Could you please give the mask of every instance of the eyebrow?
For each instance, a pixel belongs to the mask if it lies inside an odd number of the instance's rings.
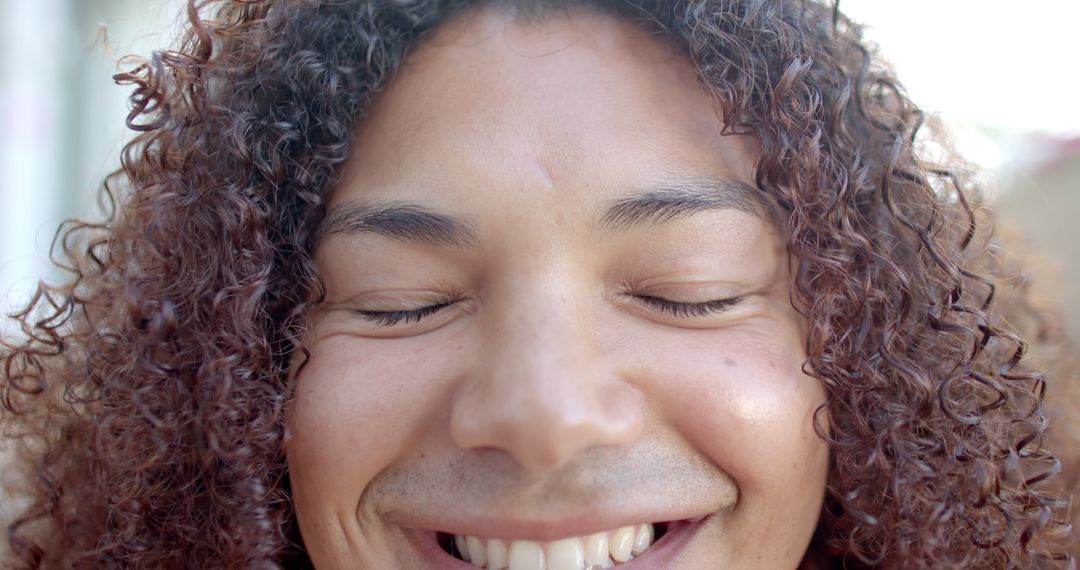
[[[771,211],[763,192],[738,179],[717,177],[713,178],[694,178],[672,182],[616,200],[600,219],[599,228],[611,232],[625,231],[644,225],[655,225],[709,211],[733,209],[752,214],[768,221]]]
[[[476,237],[471,224],[453,215],[432,210],[418,204],[402,202],[368,203],[355,200],[340,203],[330,210],[320,232],[324,235],[370,233],[394,239],[432,245],[467,249],[476,245]]]
[[[657,225],[709,211],[733,209],[749,213],[767,220],[771,211],[763,192],[740,180],[731,178],[694,178],[667,183],[620,198],[610,203],[599,220],[598,229],[607,232],[621,232],[647,225]],[[337,205],[330,210],[321,228],[321,235],[368,233],[402,241],[467,249],[477,246],[475,225],[464,218],[410,202],[369,202],[350,200]]]

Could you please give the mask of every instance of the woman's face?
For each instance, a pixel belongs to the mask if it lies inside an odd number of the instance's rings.
[[[330,215],[315,257],[328,291],[303,341],[311,356],[296,375],[296,398],[290,410],[289,466],[297,516],[308,552],[319,569],[510,568],[592,568],[627,562],[627,569],[795,568],[805,551],[821,510],[829,453],[812,428],[812,413],[825,400],[821,385],[800,371],[805,355],[805,325],[790,304],[790,260],[772,209],[751,186],[757,146],[751,137],[720,136],[721,123],[688,58],[634,22],[584,12],[528,23],[488,10],[473,11],[443,26],[419,45],[363,118],[343,180],[330,195]],[[468,549],[472,563],[457,561],[447,550]]]

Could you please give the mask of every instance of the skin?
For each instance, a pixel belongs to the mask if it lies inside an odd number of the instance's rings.
[[[610,16],[579,12],[529,22],[492,9],[468,12],[443,26],[416,48],[359,125],[356,145],[329,206],[410,203],[466,221],[468,248],[363,230],[325,232],[315,256],[328,292],[303,341],[311,356],[303,367],[293,365],[297,392],[289,412],[289,466],[297,515],[307,550],[318,569],[424,567],[407,529],[484,533],[484,537],[541,540],[608,530],[620,525],[708,515],[671,568],[796,568],[806,549],[822,506],[829,452],[812,430],[812,413],[825,399],[821,385],[800,370],[805,354],[805,322],[790,306],[791,266],[783,235],[764,201],[748,201],[626,228],[604,223],[604,211],[615,201],[688,181],[721,178],[751,183],[757,144],[752,137],[721,136],[715,104],[698,82],[689,59],[645,27]],[[666,314],[646,298],[692,303],[742,298],[717,314],[693,316]],[[382,327],[361,311],[407,311],[454,301],[421,321]]]

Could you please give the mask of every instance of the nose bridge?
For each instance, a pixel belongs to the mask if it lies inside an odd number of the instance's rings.
[[[485,319],[487,330],[481,355],[454,402],[451,417],[451,433],[457,445],[466,449],[495,448],[508,453],[521,465],[532,470],[551,469],[564,464],[580,451],[592,447],[625,444],[636,438],[641,428],[641,411],[636,404],[632,388],[620,382],[611,363],[605,363],[598,351],[594,327],[581,305],[586,302],[566,289],[549,286],[528,291],[521,286],[498,306],[492,306]]]

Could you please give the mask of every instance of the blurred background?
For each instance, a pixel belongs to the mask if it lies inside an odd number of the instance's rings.
[[[842,0],[841,9],[866,26],[867,38],[879,44],[914,100],[949,126],[958,149],[982,170],[980,176],[1000,211],[1000,226],[1019,237],[1018,248],[1041,252],[1029,264],[1039,292],[1071,308],[1067,327],[1080,339],[1080,123],[1080,75],[1076,71],[1080,50],[1075,25],[1080,19],[1078,0],[1033,0],[1022,5],[1002,0]],[[48,263],[48,248],[59,222],[70,216],[97,217],[96,195],[100,180],[119,164],[119,152],[126,138],[127,90],[112,83],[118,59],[128,53],[148,55],[152,49],[172,44],[183,1],[179,0],[0,0],[4,16],[0,22],[0,309],[7,314],[27,300],[39,278],[55,281],[64,277]],[[4,334],[12,332],[8,321],[1,319]]]

